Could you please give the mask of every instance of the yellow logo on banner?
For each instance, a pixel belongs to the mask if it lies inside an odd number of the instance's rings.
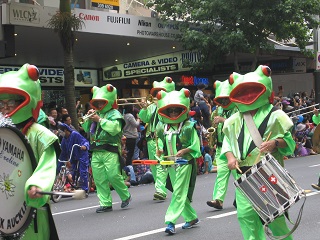
[[[97,3],[105,4],[114,6],[118,6],[119,8],[119,0],[92,0],[92,2]]]

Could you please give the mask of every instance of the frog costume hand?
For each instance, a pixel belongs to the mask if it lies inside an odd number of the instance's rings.
[[[7,117],[11,118],[13,123],[16,124],[23,122],[32,117],[33,122],[37,121],[39,114],[40,109],[43,104],[41,98],[41,88],[39,79],[39,71],[37,67],[33,65],[28,64],[24,64],[18,71],[12,71],[4,73],[0,75],[0,100],[5,99],[14,99],[21,102],[19,106],[16,109],[6,116]]]

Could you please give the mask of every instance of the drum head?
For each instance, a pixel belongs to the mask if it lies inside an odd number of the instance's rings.
[[[31,220],[34,209],[27,207],[25,200],[25,184],[32,174],[36,164],[35,158],[31,147],[23,134],[16,128],[9,126],[4,127],[0,127],[0,200],[1,204],[0,211],[0,236],[18,236],[24,232]]]

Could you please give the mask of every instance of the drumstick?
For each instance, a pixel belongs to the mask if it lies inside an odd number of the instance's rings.
[[[170,155],[166,156],[163,156],[163,158],[165,158],[176,157],[176,155]]]
[[[260,151],[254,163],[254,165],[258,163],[261,155],[261,153]],[[270,135],[268,135],[266,140],[264,142],[268,141],[272,133],[271,130],[269,134]]]
[[[74,198],[75,199],[79,200],[84,199],[86,198],[85,191],[86,190],[75,190],[75,191],[71,193],[61,192],[56,192],[54,191],[50,192],[42,191],[36,192],[37,194],[46,195],[52,195],[50,196],[54,195],[69,196]]]
[[[239,164],[236,164],[236,168],[240,173],[241,175],[242,173],[242,172],[238,165]]]

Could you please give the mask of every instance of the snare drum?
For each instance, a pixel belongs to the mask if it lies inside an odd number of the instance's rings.
[[[304,190],[296,184],[295,180],[290,175],[278,162],[271,154],[266,154],[262,161],[255,165],[242,175],[239,179],[234,182],[234,184],[248,199],[257,213],[267,226],[270,223],[276,218],[281,215],[300,199],[305,196]]]
[[[18,129],[10,126],[0,127],[0,200],[1,204],[0,211],[0,237],[18,237],[22,235],[30,223],[36,210],[27,206],[25,200],[25,184],[32,174],[36,163],[32,149],[25,137]]]

